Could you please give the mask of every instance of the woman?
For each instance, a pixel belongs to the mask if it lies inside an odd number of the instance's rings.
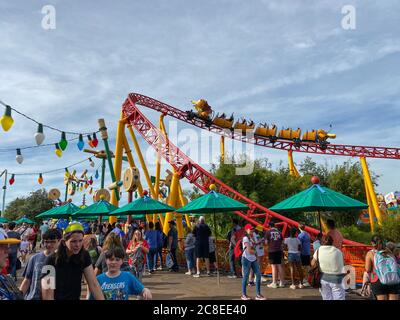
[[[88,253],[83,247],[84,227],[78,222],[71,222],[67,227],[64,232],[63,238],[60,243],[57,251],[53,254],[46,258],[44,266],[53,266],[54,270],[50,270],[50,274],[46,275],[41,281],[42,291],[42,296],[43,300],[79,300],[81,295],[82,274],[84,274],[90,290],[96,300],[104,300],[104,296],[93,272],[92,262]]]
[[[193,231],[189,230],[188,228],[188,232],[184,242],[184,250],[188,268],[188,272],[184,273],[187,275],[191,275],[195,273],[196,272],[195,265],[195,237]]]
[[[382,284],[379,278],[376,273],[375,258],[377,254],[381,255],[386,258],[392,258],[395,260],[395,257],[391,251],[387,249],[383,251],[384,247],[383,242],[379,236],[376,235],[372,237],[371,242],[373,249],[368,252],[366,256],[365,265],[366,272],[368,273],[368,277],[371,283],[371,289],[377,300],[399,300],[399,296],[400,284],[396,284],[388,285]],[[394,265],[398,264],[394,260]]]
[[[105,257],[105,252],[112,248],[116,247],[120,247],[123,248],[120,237],[115,233],[110,233],[105,239],[102,249],[102,251],[99,256],[95,265],[95,275],[98,275],[108,271]],[[127,264],[126,264],[121,268],[126,271]]]
[[[144,269],[144,266],[146,262],[146,256],[149,251],[149,246],[146,240],[143,239],[143,235],[140,230],[136,230],[133,235],[132,241],[131,239],[126,250],[126,254],[130,257],[129,258],[128,262],[131,267],[133,273],[139,281],[141,281]]]
[[[158,268],[157,266],[157,270],[162,270],[163,268],[163,259],[162,255],[164,240],[164,234],[162,230],[161,229],[161,225],[159,221],[158,220],[155,224],[155,229],[157,232],[157,253],[155,259],[155,267],[157,264],[158,257],[160,260],[160,264]]]
[[[303,273],[301,265],[301,241],[296,237],[297,229],[295,227],[290,230],[290,237],[284,239],[284,244],[286,245],[288,252],[288,261],[291,275],[291,279],[292,283],[290,287],[291,289],[295,289],[298,287],[299,289],[303,288]],[[299,283],[296,287],[295,281],[295,271],[299,277]]]
[[[345,290],[342,284],[342,280],[345,275],[343,271],[344,264],[343,259],[343,255],[341,251],[333,245],[334,241],[331,236],[327,236],[322,245],[314,253],[311,265],[313,267],[315,266],[318,260],[321,273],[322,273],[321,282],[321,288],[319,289],[323,300],[345,300]]]

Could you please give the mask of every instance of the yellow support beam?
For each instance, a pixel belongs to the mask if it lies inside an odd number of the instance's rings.
[[[185,203],[185,199],[183,195],[183,191],[180,182],[178,188],[179,194],[180,206],[178,207],[182,207],[186,205],[188,203]],[[192,227],[191,224],[189,217],[189,214],[185,214],[185,219],[188,227],[190,228]]]
[[[365,186],[366,196],[367,200],[369,217],[370,223],[370,228],[372,233],[376,232],[375,231],[375,219],[373,207],[373,203],[372,203],[371,199],[366,182],[365,178],[364,180],[364,184]]]
[[[367,163],[365,157],[360,157],[361,164],[363,172],[364,179],[369,195],[370,199],[372,203],[375,216],[377,217],[378,223],[380,226],[382,223],[382,217],[378,204],[376,196],[372,182]]]
[[[168,205],[169,205],[175,208],[178,197],[178,193],[179,193],[178,189],[179,179],[179,175],[178,173],[174,173],[172,178],[170,190],[170,193],[168,201]],[[163,233],[167,235],[169,231],[169,224],[168,222],[172,220],[174,216],[174,212],[168,212],[165,218],[165,222],[163,226]]]
[[[156,162],[156,178],[155,183],[153,187],[155,191],[156,198],[158,201],[159,197],[160,177],[161,165],[161,159],[160,150],[161,146],[160,139],[159,139],[157,155]],[[166,115],[162,114],[160,115],[159,126],[160,130],[162,130],[164,116]],[[154,213],[153,218],[154,223],[156,220],[156,216]]]
[[[224,136],[221,136],[220,143],[220,150],[221,156],[220,154],[221,163],[224,163],[225,155],[225,141]]]
[[[289,173],[290,175],[295,177],[299,177],[300,175],[294,163],[293,159],[292,150],[288,150],[288,157],[289,169]]]

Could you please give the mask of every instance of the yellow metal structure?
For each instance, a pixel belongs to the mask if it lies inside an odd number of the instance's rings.
[[[288,156],[289,170],[289,174],[292,176],[296,177],[300,177],[300,175],[294,163],[293,158],[292,150],[288,150]]]
[[[224,136],[221,136],[220,143],[220,150],[221,156],[220,154],[221,163],[224,163],[225,155],[225,141]]]
[[[178,173],[174,173],[172,179],[170,190],[170,193],[168,201],[168,205],[169,205],[175,208],[178,197],[179,191],[178,192],[179,179],[179,175]],[[172,220],[174,216],[174,212],[169,212],[166,214],[165,221],[163,227],[163,233],[167,235],[169,231],[169,224],[168,222]]]
[[[365,179],[364,178],[364,182],[366,194],[368,207],[368,211],[370,223],[370,228],[372,233],[375,232],[375,217],[373,208],[373,204],[371,200],[370,194],[368,190],[367,184]]]
[[[368,193],[373,206],[374,213],[377,218],[379,226],[380,225],[382,224],[382,217],[381,212],[379,208],[376,196],[372,182],[365,157],[360,157],[361,164],[363,172],[364,180],[367,188],[366,192]]]

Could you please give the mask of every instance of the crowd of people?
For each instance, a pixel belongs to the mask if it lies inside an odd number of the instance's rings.
[[[126,225],[94,222],[86,229],[80,222],[71,222],[63,231],[45,221],[41,227],[34,227],[24,224],[18,228],[12,223],[0,228],[0,299],[53,300],[81,299],[82,279],[87,288],[86,299],[107,300],[128,300],[132,295],[138,299],[152,299],[152,293],[142,283],[144,273],[151,275],[160,270],[180,271],[176,253],[179,247],[183,252],[187,265],[187,275],[197,278],[218,272],[216,252],[216,240],[202,215],[191,227],[186,227],[186,235],[180,246],[175,221],[169,221],[169,232],[165,235],[161,229],[160,223],[133,221]],[[236,219],[232,219],[233,224],[226,237],[229,244],[229,278],[242,278],[242,300],[252,299],[247,293],[248,287],[255,286],[256,291],[255,300],[266,300],[260,290],[265,279],[261,274],[266,249],[269,262],[272,270],[272,282],[266,286],[271,289],[285,288],[287,284],[291,290],[300,289],[310,285],[307,280],[308,270],[318,264],[321,273],[320,292],[323,300],[345,300],[346,294],[343,286],[344,270],[344,259],[342,251],[343,237],[336,228],[333,220],[327,221],[329,231],[324,235],[318,234],[313,242],[303,223],[289,230],[286,238],[279,229],[280,223],[270,222],[268,231],[256,230],[253,225],[241,223]],[[385,243],[379,236],[374,236],[372,240],[373,249],[367,252],[365,266],[365,279],[376,299],[399,299],[400,280],[399,259],[399,251],[393,243]],[[16,270],[23,267],[22,283],[16,288]],[[285,260],[290,273],[290,284],[285,281]],[[35,254],[37,239],[40,239],[40,252]],[[205,273],[200,267],[205,264]],[[167,254],[163,259],[163,249]],[[32,254],[27,261],[27,253]]]

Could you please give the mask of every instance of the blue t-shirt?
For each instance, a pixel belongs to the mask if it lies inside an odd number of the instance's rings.
[[[30,279],[30,285],[25,295],[25,300],[41,300],[41,279],[43,276],[42,271],[46,258],[43,252],[35,255],[31,257],[25,269],[22,274],[24,278]]]
[[[298,235],[298,239],[300,240],[301,244],[301,255],[306,255],[304,256],[310,255],[310,245],[311,247],[310,240],[310,236],[307,232],[303,231]]]
[[[163,247],[163,232],[161,230],[157,230],[157,246],[158,248]]]
[[[144,239],[148,242],[150,250],[151,249],[156,249],[157,247],[157,231],[155,230],[148,230],[144,232]]]
[[[106,300],[128,300],[130,295],[140,295],[144,288],[143,284],[134,276],[129,272],[121,271],[120,275],[114,278],[108,277],[106,273],[101,274],[96,277],[99,283]]]

